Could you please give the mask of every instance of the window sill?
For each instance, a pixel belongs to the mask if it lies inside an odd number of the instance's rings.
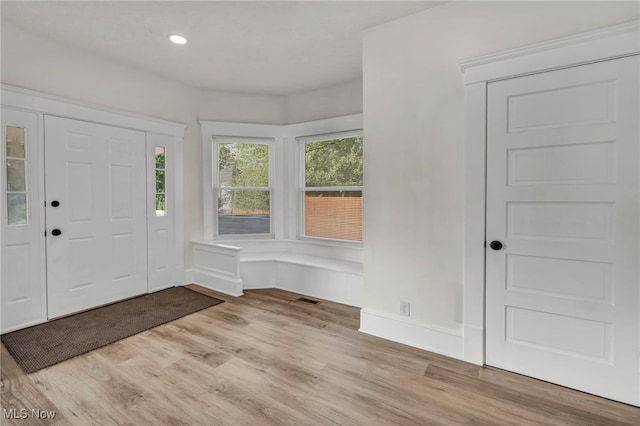
[[[275,234],[239,234],[217,235],[211,240],[207,240],[212,242],[227,241],[254,241],[275,240]]]
[[[242,257],[248,258],[252,256],[259,256],[265,255],[268,257],[276,253],[290,253],[302,255],[315,256],[323,257],[350,262],[363,262],[363,247],[361,243],[343,243],[331,240],[331,241],[308,239],[285,240],[285,239],[232,238],[228,239],[202,240],[195,240],[191,243],[212,246],[229,246],[242,251]]]
[[[288,240],[291,241],[296,241],[304,243],[317,245],[320,246],[335,247],[358,248],[363,248],[364,244],[361,242],[346,240],[329,239],[317,237],[299,237],[295,240]]]

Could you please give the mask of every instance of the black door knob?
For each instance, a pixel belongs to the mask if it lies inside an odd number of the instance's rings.
[[[498,251],[502,249],[503,245],[500,241],[492,241],[490,244],[491,249]]]
[[[58,236],[62,234],[62,231],[59,229],[54,229],[51,231],[52,235],[57,236]]]
[[[56,200],[55,200],[51,202],[51,206],[54,207],[58,207],[60,204],[60,202]]]

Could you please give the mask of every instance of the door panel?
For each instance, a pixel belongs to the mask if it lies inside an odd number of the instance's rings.
[[[47,273],[49,318],[56,317],[147,292],[146,193],[145,133],[136,131],[55,117],[45,116],[47,243]],[[53,235],[53,229],[60,229],[61,235]],[[56,208],[51,204],[54,200],[60,202]]]
[[[39,150],[40,139],[37,114],[2,108],[2,149],[1,153],[2,171],[0,178],[2,188],[0,204],[2,221],[1,225],[2,257],[1,268],[1,317],[2,333],[44,321],[46,318],[44,269],[41,261],[44,257],[44,252],[40,190],[41,169],[41,154]]]
[[[486,249],[486,362],[491,365],[632,404],[640,405],[639,355],[640,345],[640,191],[639,56],[631,57],[491,83],[488,87],[487,205],[487,241],[498,240],[504,244],[501,250]]]
[[[175,282],[175,230],[174,226],[175,216],[175,190],[174,186],[175,140],[171,135],[149,134],[147,151],[148,165],[148,188],[152,188],[156,191],[149,191],[148,198],[148,208],[149,260],[148,265],[149,291],[151,292],[174,286]]]

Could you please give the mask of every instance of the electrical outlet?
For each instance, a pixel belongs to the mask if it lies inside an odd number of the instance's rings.
[[[400,313],[401,315],[410,316],[410,302],[406,301],[401,301],[400,304]]]

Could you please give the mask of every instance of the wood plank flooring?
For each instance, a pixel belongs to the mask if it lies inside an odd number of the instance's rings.
[[[3,346],[1,356],[2,398],[2,425],[58,424],[63,425],[412,425],[640,425],[640,409],[492,368],[482,368],[446,357],[384,340],[358,332],[359,309],[326,301],[314,305],[296,300],[299,295],[279,290],[250,290],[241,298],[228,297],[196,286],[189,287],[225,299],[225,303],[136,335],[95,351],[29,375],[24,374]],[[53,420],[37,419],[32,416],[33,409],[57,412]],[[26,413],[27,419],[6,419],[6,413]]]

